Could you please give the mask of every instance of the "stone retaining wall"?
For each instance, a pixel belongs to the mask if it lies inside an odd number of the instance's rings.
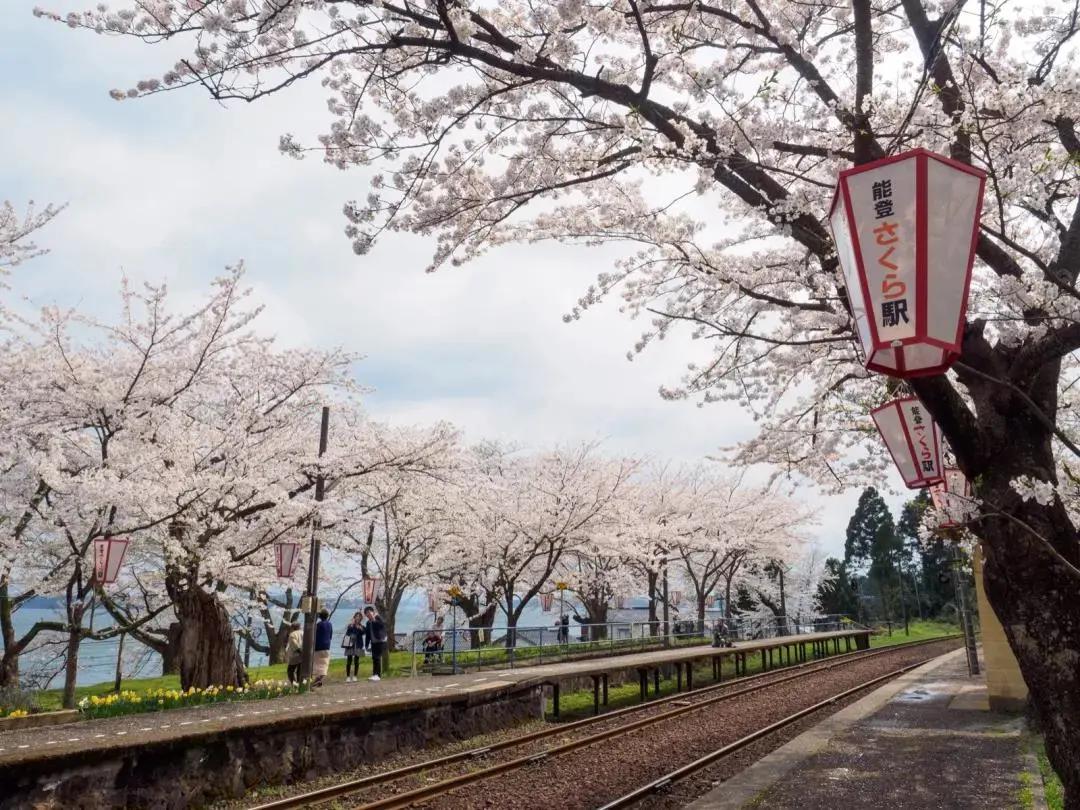
[[[170,810],[202,805],[216,799],[241,797],[254,786],[284,784],[354,769],[366,763],[378,771],[380,759],[393,752],[424,747],[508,727],[539,716],[542,706],[538,687],[532,687],[474,701],[466,697],[451,703],[383,713],[359,710],[353,715],[328,717],[309,715],[284,719],[264,727],[211,734],[117,750],[91,750],[41,759],[0,770],[0,810],[75,810],[95,810],[119,807]]]

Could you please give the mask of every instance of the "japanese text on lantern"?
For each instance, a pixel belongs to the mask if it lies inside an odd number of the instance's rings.
[[[923,416],[920,405],[912,405],[910,411],[913,429],[918,447],[917,451],[923,472],[930,473],[935,473],[934,454],[928,440],[929,427]]]
[[[881,285],[882,295],[885,300],[881,303],[881,323],[883,327],[896,327],[902,321],[909,324],[907,292],[907,284],[898,278],[899,267],[892,258],[897,249],[899,224],[891,219],[894,215],[892,193],[892,182],[889,178],[872,183],[872,198],[876,219],[881,221],[873,230],[876,244],[879,248],[877,259],[878,267],[884,271]]]

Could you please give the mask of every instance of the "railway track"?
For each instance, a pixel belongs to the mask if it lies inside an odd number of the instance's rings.
[[[845,666],[905,650],[955,639],[959,636],[947,636],[925,641],[905,643],[870,651],[857,651],[776,669],[668,696],[585,719],[553,726],[486,746],[458,752],[258,805],[249,810],[286,810],[290,808],[309,807],[344,798],[421,773],[462,763],[473,766],[464,772],[412,789],[367,802],[360,800],[350,805],[358,810],[392,810],[437,797],[469,784],[542,762],[578,749],[605,742],[644,728],[748,694]],[[641,799],[776,730],[853,693],[890,678],[919,665],[920,661],[829,698],[735,742],[628,794],[603,809],[630,806]],[[625,719],[608,729],[565,741],[539,751],[478,768],[476,762],[497,752],[520,747],[553,737],[571,735],[581,730]]]

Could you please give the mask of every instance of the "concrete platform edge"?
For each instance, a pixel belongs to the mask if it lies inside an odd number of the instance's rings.
[[[794,768],[806,759],[822,750],[834,736],[881,709],[889,700],[928,673],[942,666],[954,658],[966,655],[962,648],[942,655],[906,673],[825,719],[706,794],[685,806],[685,810],[738,810],[783,778]]]

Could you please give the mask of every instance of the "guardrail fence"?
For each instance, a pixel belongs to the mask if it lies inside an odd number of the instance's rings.
[[[427,671],[440,673],[486,668],[507,668],[566,660],[596,653],[628,652],[687,645],[720,644],[730,641],[759,639],[861,628],[847,616],[831,615],[807,619],[799,617],[780,617],[670,621],[667,633],[663,621],[584,623],[568,625],[531,626],[459,627],[455,630],[439,627],[413,631],[407,648],[412,650],[412,674]]]

